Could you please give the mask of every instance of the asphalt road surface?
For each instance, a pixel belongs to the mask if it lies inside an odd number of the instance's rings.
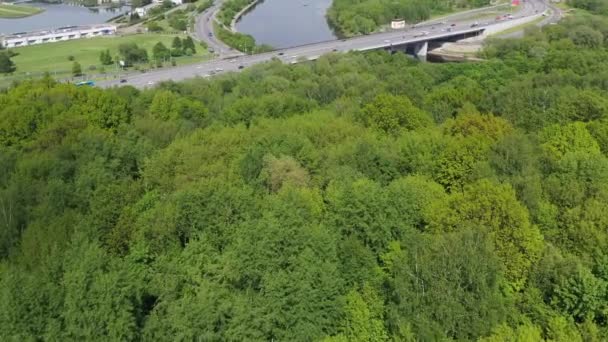
[[[233,56],[244,55],[241,52],[233,49],[215,37],[213,23],[215,22],[215,18],[222,5],[223,1],[221,0],[216,0],[212,6],[196,17],[195,28],[195,34],[199,41],[204,41],[209,47],[213,49],[215,54],[217,54],[220,58]]]
[[[315,59],[324,54],[334,52],[363,51],[389,47],[393,45],[401,45],[407,43],[423,42],[447,36],[474,32],[501,22],[494,21],[478,22],[474,20],[450,20],[450,17],[445,17],[441,22],[421,25],[408,29],[368,35],[347,39],[324,42],[295,47],[271,52],[253,55],[244,55],[236,57],[212,60],[201,63],[162,69],[126,76],[119,80],[104,81],[97,84],[102,87],[109,87],[123,85],[129,85],[139,88],[153,87],[160,82],[170,80],[177,81],[197,77],[209,77],[228,72],[240,71],[252,65],[269,61],[276,58],[284,63],[294,64],[303,61]],[[553,13],[546,18],[546,24],[559,20],[559,11],[551,7],[542,0],[526,0],[521,10],[513,15],[515,19],[537,15],[551,8]]]

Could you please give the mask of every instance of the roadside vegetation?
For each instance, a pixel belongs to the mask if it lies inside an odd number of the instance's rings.
[[[17,5],[10,4],[0,3],[0,18],[7,19],[11,19],[27,17],[41,13],[43,9],[31,6]]]
[[[263,52],[272,51],[273,47],[266,44],[257,45],[255,39],[250,35],[237,32],[233,32],[229,30],[224,28],[221,24],[214,23],[214,31],[219,39],[227,45],[239,51],[249,54],[259,53]]]
[[[15,72],[11,75],[0,76],[0,85],[5,85],[12,80],[40,76],[47,72],[56,77],[60,78],[72,76],[73,61],[77,61],[81,66],[84,74],[101,76],[118,72],[120,68],[114,63],[105,66],[101,61],[100,55],[107,51],[114,62],[120,58],[120,46],[135,44],[151,57],[153,47],[159,42],[170,48],[176,38],[181,40],[188,39],[186,35],[164,34],[137,34],[122,36],[93,38],[37,45],[10,49],[11,59],[16,67]],[[202,48],[195,48],[172,54],[171,58],[163,63],[189,64],[208,57],[208,53]],[[133,62],[133,68],[142,70],[157,66],[157,62],[150,59]]]
[[[327,17],[331,25],[344,35],[349,36],[374,32],[381,26],[389,24],[392,19],[399,18],[403,19],[410,23],[414,23],[426,20],[436,14],[445,14],[457,11],[486,6],[490,5],[490,0],[464,0],[460,1],[432,0],[423,1],[417,0],[400,0],[396,1],[384,0],[334,0],[327,13]]]
[[[255,0],[228,0],[223,3],[221,8],[217,15],[218,23],[214,23],[214,30],[218,38],[227,45],[237,50],[248,54],[264,52],[273,50],[273,47],[265,44],[257,45],[254,38],[250,35],[231,31],[231,24],[236,15]]]
[[[0,95],[0,341],[121,341],[468,341],[608,341],[608,71],[608,18],[580,13],[562,23],[528,31],[524,39],[490,40],[484,48],[484,63],[429,64],[385,51],[324,55],[317,61],[288,66],[275,61],[211,79],[163,83],[154,89],[78,87],[46,79],[21,82]],[[152,50],[163,53],[172,48],[172,41]]]
[[[608,15],[608,2],[603,0],[568,0],[567,3],[569,5],[576,8],[583,9],[595,14]]]
[[[234,17],[242,10],[248,6],[256,0],[226,0],[222,5],[222,7],[217,17],[220,22],[226,27],[229,28]]]

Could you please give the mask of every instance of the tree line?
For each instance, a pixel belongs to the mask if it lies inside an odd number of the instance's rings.
[[[486,62],[473,64],[425,64],[401,54],[377,52],[326,55],[314,62],[286,66],[276,61],[212,79],[196,79],[180,83],[166,82],[153,89],[138,90],[129,86],[104,90],[57,83],[49,78],[18,83],[0,96],[0,340],[100,340],[411,341],[464,340],[487,341],[602,341],[608,339],[608,98],[607,19],[595,16],[576,16],[542,30],[531,29],[523,39],[491,40],[483,52]]]
[[[363,0],[359,1],[347,0],[334,0],[327,13],[327,19],[331,25],[344,35],[349,36],[361,34],[367,34],[375,31],[382,26],[390,24],[391,20],[396,18],[403,19],[410,23],[414,23],[429,19],[432,14],[443,13],[470,8],[489,6],[490,0],[470,0],[456,1],[434,0],[400,0],[396,1],[382,0]],[[583,0],[572,0],[575,1],[585,1]]]

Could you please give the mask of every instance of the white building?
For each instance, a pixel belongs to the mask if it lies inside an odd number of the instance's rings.
[[[404,29],[406,25],[406,24],[405,20],[401,19],[393,19],[391,22],[391,28],[394,29]]]
[[[108,35],[112,35],[116,33],[116,26],[112,25],[104,24],[103,25],[83,26],[75,26],[65,27],[54,30],[16,33],[0,38],[0,45],[6,48],[10,48],[47,43],[102,36]]]
[[[183,0],[171,0],[172,3],[177,6],[183,4]],[[163,0],[153,0],[153,2],[158,3],[162,3],[165,1]]]
[[[153,2],[149,4],[142,7],[138,7],[134,9],[131,13],[132,14],[136,14],[141,18],[143,18],[147,16],[150,10],[161,5],[162,1],[160,2]]]

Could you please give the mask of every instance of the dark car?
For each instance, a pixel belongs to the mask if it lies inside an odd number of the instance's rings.
[[[453,23],[449,26],[454,27],[457,25],[454,23]]]
[[[278,55],[280,56],[284,55],[284,52],[279,52]]]
[[[244,67],[244,65],[240,65],[239,64],[238,69],[243,69]]]
[[[125,79],[120,79],[120,83],[127,83],[127,80]]]
[[[208,34],[209,37],[212,37],[213,35],[210,31]]]

